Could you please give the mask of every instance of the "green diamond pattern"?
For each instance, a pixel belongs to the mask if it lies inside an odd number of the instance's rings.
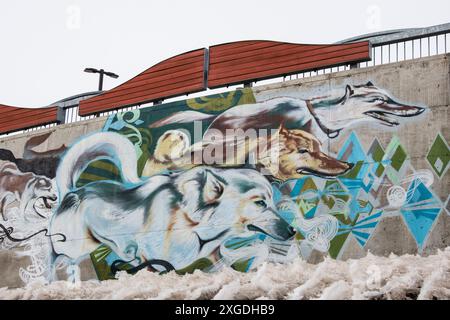
[[[385,153],[378,140],[374,139],[370,148],[368,151],[368,153],[374,161],[375,174],[377,177],[381,177],[386,169],[382,163]]]
[[[437,174],[440,179],[446,171],[448,164],[450,160],[450,150],[446,142],[440,134],[438,134],[435,139],[435,140],[430,149],[426,158],[436,174]]]
[[[372,157],[375,162],[381,162],[385,153],[378,140],[376,139],[375,139],[372,144],[369,150],[368,149],[368,154]]]
[[[391,166],[397,171],[399,171],[402,165],[406,159],[407,155],[405,151],[401,145],[399,145],[396,150],[391,160]]]
[[[381,177],[385,169],[383,165],[381,164],[379,164],[377,168],[375,173],[377,177]]]

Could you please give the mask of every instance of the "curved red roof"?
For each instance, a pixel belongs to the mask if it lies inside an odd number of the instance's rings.
[[[0,104],[0,134],[8,133],[13,131],[22,130],[40,125],[44,125],[52,123],[58,123],[57,114],[58,112],[57,107],[37,108],[25,108],[9,106]]]
[[[259,40],[250,40],[227,43],[213,46],[208,49],[204,48],[191,51],[167,59],[149,68],[133,78],[114,88],[94,97],[79,102],[79,115],[84,116],[150,102],[224,86],[255,81],[270,78],[365,61],[370,61],[371,43],[367,41],[344,44],[297,44],[282,42]],[[58,122],[57,115],[57,107],[42,108],[38,109],[22,108],[0,105],[0,134],[35,126]]]
[[[210,47],[210,53],[208,79],[208,88],[215,88],[228,85],[265,79],[280,76],[331,67],[339,65],[370,60],[370,46],[368,41],[348,44],[328,45],[299,44],[271,41],[241,41],[232,43],[223,44]]]
[[[355,63],[370,60],[370,45],[369,41],[347,44],[318,45],[314,44],[295,44],[282,42],[258,40],[227,43],[213,46],[209,50],[201,49],[178,55],[161,62],[115,88],[98,96],[80,102],[80,115],[87,115],[145,103],[200,91],[210,88],[214,88],[297,73],[345,64]]]

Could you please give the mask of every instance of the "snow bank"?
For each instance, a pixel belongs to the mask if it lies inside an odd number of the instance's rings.
[[[198,271],[192,274],[180,276],[172,272],[163,276],[143,270],[133,276],[120,272],[118,279],[101,282],[89,281],[73,284],[63,281],[54,282],[50,284],[39,282],[30,283],[24,288],[14,289],[0,288],[0,299],[450,299],[450,247],[431,256],[425,257],[411,255],[380,257],[369,254],[365,257],[357,260],[339,261],[329,258],[316,265],[309,264],[300,259],[288,264],[263,264],[255,271],[244,273],[237,272],[230,269],[223,269],[218,272],[209,274]]]

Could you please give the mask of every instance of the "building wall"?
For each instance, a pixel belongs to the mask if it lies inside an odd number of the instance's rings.
[[[339,259],[363,257],[368,251],[380,255],[412,253],[429,254],[450,244],[448,163],[450,159],[448,118],[450,101],[449,54],[257,87],[160,105],[32,133],[4,138],[0,142],[0,260],[1,270],[0,286],[18,287],[39,277],[49,280],[110,279],[118,269],[132,273],[144,268],[157,272],[175,270],[179,273],[200,269],[213,271],[226,265],[242,271],[251,270],[264,261],[287,262],[299,256],[315,264],[327,255]],[[229,129],[242,129],[244,140],[236,130],[225,137],[219,134]],[[232,154],[229,146],[237,147]]]

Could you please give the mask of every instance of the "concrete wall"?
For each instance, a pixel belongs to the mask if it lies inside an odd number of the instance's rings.
[[[450,101],[449,54],[415,60],[331,74],[176,102],[22,135],[0,139],[0,208],[2,216],[0,235],[1,286],[18,287],[37,278],[79,280],[97,278],[101,280],[113,277],[116,270],[135,271],[145,267],[157,272],[175,269],[180,273],[197,269],[213,270],[227,264],[242,272],[252,269],[263,261],[285,262],[298,256],[316,263],[327,255],[339,259],[358,258],[369,252],[381,255],[410,253],[429,254],[450,244],[448,163],[450,159],[448,118]],[[232,128],[255,129],[261,134],[247,138],[247,147],[232,155],[224,151],[220,133]],[[203,141],[208,145],[194,149],[189,145]],[[269,140],[274,148],[263,151],[262,147]],[[233,131],[233,142],[239,141],[238,132]],[[201,118],[201,129],[193,122]],[[192,165],[192,157],[202,160]]]

